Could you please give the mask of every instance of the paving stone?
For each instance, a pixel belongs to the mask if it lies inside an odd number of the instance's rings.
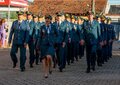
[[[47,79],[44,78],[43,74],[42,64],[36,66],[36,65],[33,66],[35,67],[31,69],[29,66],[29,55],[27,51],[27,55],[26,70],[25,72],[20,72],[19,66],[19,62],[17,68],[15,69],[12,68],[12,62],[9,54],[10,50],[11,49],[0,49],[0,85],[120,85],[120,48],[120,43],[116,41],[113,45],[113,57],[106,63],[101,67],[97,67],[96,65],[96,70],[94,73],[93,71],[90,73],[89,74],[85,73],[86,67],[86,58],[84,57],[77,62],[74,63],[69,66],[67,66],[65,70],[61,73],[62,72],[59,72],[58,68],[53,69],[53,74],[48,76],[50,77]],[[17,54],[19,55],[19,53]],[[17,57],[19,58],[19,56]]]

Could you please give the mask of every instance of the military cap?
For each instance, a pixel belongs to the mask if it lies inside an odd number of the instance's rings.
[[[80,16],[78,16],[78,19],[85,20]]]
[[[32,15],[32,12],[26,11],[27,16],[28,15]]]
[[[105,20],[108,20],[107,16],[106,18],[105,16]]]
[[[78,16],[78,19],[81,19],[81,16]]]
[[[101,20],[106,20],[106,18],[103,14],[101,17]]]
[[[25,13],[22,11],[17,11],[16,13],[19,15],[23,15]]]
[[[62,13],[56,13],[57,16],[62,16]]]
[[[69,18],[74,19],[74,15],[70,15],[72,16]]]
[[[70,15],[68,14],[63,15],[67,18],[70,18]]]
[[[60,16],[64,15],[64,12],[62,10],[61,12],[57,12],[56,15],[59,14]]]
[[[74,16],[75,20],[78,20],[78,17],[76,16]]]
[[[64,12],[61,12],[61,15],[64,15]]]
[[[52,20],[52,16],[50,15],[45,15],[45,19],[49,19]]]
[[[94,12],[90,11],[89,11],[85,14],[90,15],[94,15]]]
[[[87,18],[83,18],[84,22],[85,21],[89,20]]]
[[[43,18],[43,16],[42,15],[38,15],[38,18]]]
[[[96,18],[101,18],[101,16],[100,15],[96,15]]]
[[[37,18],[38,16],[37,15],[33,15],[33,18]]]
[[[106,19],[109,21],[113,20],[109,17]]]

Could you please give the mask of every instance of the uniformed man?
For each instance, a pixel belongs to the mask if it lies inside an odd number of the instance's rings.
[[[26,47],[28,42],[29,36],[29,28],[27,24],[23,19],[23,14],[25,14],[21,11],[17,12],[18,16],[18,20],[17,20],[13,22],[9,36],[9,40],[8,41],[9,45],[10,45],[12,41],[12,46],[10,54],[13,62],[13,68],[15,68],[18,61],[16,54],[18,52],[18,48],[20,48],[20,66],[21,72],[25,71],[25,67],[26,57]],[[14,37],[12,36],[14,35]],[[13,40],[12,38],[13,37]]]
[[[74,16],[74,22],[71,23],[72,29],[72,36],[73,34],[72,39],[72,51],[73,53],[71,62],[75,61],[74,60],[75,57],[76,61],[78,61],[78,54],[79,46],[79,42],[80,34],[81,34],[79,29],[78,26],[78,17],[76,16]]]
[[[45,17],[41,15],[38,16],[38,21],[40,25],[40,27],[44,25],[45,23],[43,18]]]
[[[60,24],[61,26],[61,19],[60,21],[61,14],[59,13],[57,13],[55,18],[55,22],[53,23],[56,27],[57,33],[58,31],[58,36],[55,37],[56,42],[55,43],[55,47],[57,60],[56,62],[56,58],[54,58],[54,62],[58,63],[58,66],[60,66],[60,55],[58,54],[60,54],[61,40],[62,38]],[[55,67],[56,67],[55,63],[54,66]]]
[[[73,36],[71,36],[71,44],[70,48],[72,49],[70,49],[72,53],[70,55],[70,60],[71,62],[69,63],[74,63],[74,59],[75,57],[78,62],[77,56],[76,58],[76,53],[78,52],[75,52],[76,50],[75,46],[76,47],[75,45],[74,47],[74,45],[76,38]],[[71,32],[72,35],[76,34],[75,30],[74,29],[78,30],[77,29],[77,23],[75,26],[75,16],[71,14],[70,19],[70,24],[72,29]],[[74,49],[75,47],[75,50]],[[68,55],[69,55],[69,54],[68,53]]]
[[[84,41],[84,33],[83,26],[84,20],[80,15],[78,18],[78,27],[80,31],[80,33],[83,35],[81,35]],[[84,55],[84,51],[85,45],[83,44],[79,44],[79,58],[81,59]]]
[[[108,53],[107,44],[107,28],[108,30],[107,25],[107,20],[105,16],[103,14],[101,17],[101,22],[102,26],[101,24],[102,34],[103,41],[102,52],[102,64],[105,64],[103,63],[108,61],[107,58],[107,51]]]
[[[101,38],[101,44],[102,45],[98,44],[97,51],[97,64],[98,66],[102,66],[102,62],[103,58],[102,59],[103,55],[102,51],[103,45],[103,43],[104,39],[103,41],[104,37],[104,33],[105,27],[103,23],[101,23],[101,16],[99,15],[97,15],[96,18],[97,21],[99,22],[101,30],[101,36],[98,38]]]
[[[112,56],[112,45],[115,38],[115,32],[114,27],[111,23],[111,18],[108,17],[107,22],[107,44],[108,50],[107,59],[111,58]]]
[[[85,32],[84,36],[85,35],[86,48],[86,52],[87,64],[87,68],[86,73],[89,73],[92,67],[93,72],[94,70],[95,72],[95,68],[96,56],[96,52],[98,41],[98,37],[99,37],[101,32],[100,31],[100,26],[98,22],[93,19],[94,15],[94,13],[92,12],[87,12],[88,16],[88,21],[84,22],[83,26],[85,31],[84,34]]]
[[[27,18],[26,22],[27,22],[30,29],[29,34],[29,40],[28,44],[29,48],[29,58],[30,62],[29,60],[30,68],[33,68],[34,58],[35,60],[34,47],[35,49],[34,42],[34,38],[35,28],[34,23],[32,19],[32,13],[28,11],[25,13],[27,14]]]
[[[41,25],[42,27],[45,23],[44,20],[44,16],[40,15],[38,15],[38,17],[39,29],[40,31]],[[43,62],[41,60],[41,56],[40,58],[40,62]],[[39,34],[39,33],[38,32],[38,34]]]
[[[38,64],[40,59],[39,58],[39,53],[36,47],[37,42],[39,37],[40,29],[41,26],[40,25],[38,21],[38,16],[34,15],[33,14],[33,19],[35,32],[33,36],[35,49],[35,61],[36,65],[40,65]]]
[[[72,53],[73,55],[72,50],[72,35],[73,37],[72,33],[72,29],[70,21],[70,15],[69,14],[65,14],[65,19],[62,23],[63,27],[62,25],[62,29],[64,29],[65,33],[64,40],[65,38],[66,48],[66,53],[65,51],[67,58],[67,63],[69,66],[72,61],[72,56],[73,58]]]
[[[61,23],[60,28],[59,34],[60,38],[59,39],[60,41],[59,42],[61,43],[59,55],[60,57],[60,64],[59,68],[60,72],[62,72],[66,65],[66,60],[69,65],[70,65],[70,60],[71,56],[70,58],[71,54],[70,51],[71,49],[68,50],[67,46],[68,46],[68,42],[70,44],[71,43],[71,38],[72,38],[70,34],[70,30],[72,30],[71,26],[69,21],[70,17],[68,14],[63,15],[65,16],[65,20]],[[71,46],[69,44],[69,47]]]

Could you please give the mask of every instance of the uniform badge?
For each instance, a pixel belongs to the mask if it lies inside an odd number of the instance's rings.
[[[42,32],[45,33],[45,31],[46,30],[42,29]]]
[[[67,25],[67,30],[66,28],[67,34],[69,32],[68,23]]]
[[[67,28],[66,32],[68,33],[69,32],[69,28]]]
[[[76,26],[74,24],[74,30],[77,30]]]
[[[39,29],[37,25],[35,26],[37,30],[38,29]]]

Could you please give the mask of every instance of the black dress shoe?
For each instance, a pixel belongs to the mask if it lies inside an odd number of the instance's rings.
[[[74,63],[74,61],[71,61],[71,63]]]
[[[86,73],[90,73],[90,69],[89,71],[87,68]]]
[[[37,62],[36,65],[39,65]]]
[[[48,78],[48,75],[43,76],[46,78]]]
[[[95,71],[95,67],[92,67],[92,70]]]
[[[42,63],[42,58],[40,58],[40,62]]]
[[[108,62],[107,58],[105,61],[106,62]]]
[[[14,63],[13,66],[14,69],[16,67],[16,63]]]
[[[70,63],[67,64],[70,65]]]
[[[52,74],[52,71],[49,71],[49,74]]]
[[[21,68],[21,72],[24,72],[25,70],[25,68]]]
[[[56,65],[54,63],[53,68],[56,68]]]
[[[33,65],[30,65],[30,68],[33,68]]]
[[[102,67],[102,64],[98,64],[99,67]]]
[[[79,56],[79,59],[82,59],[82,56]]]
[[[65,68],[65,66],[62,67]]]
[[[104,64],[104,62],[101,63]]]
[[[63,69],[61,68],[58,69],[60,70],[58,71],[63,72]]]

